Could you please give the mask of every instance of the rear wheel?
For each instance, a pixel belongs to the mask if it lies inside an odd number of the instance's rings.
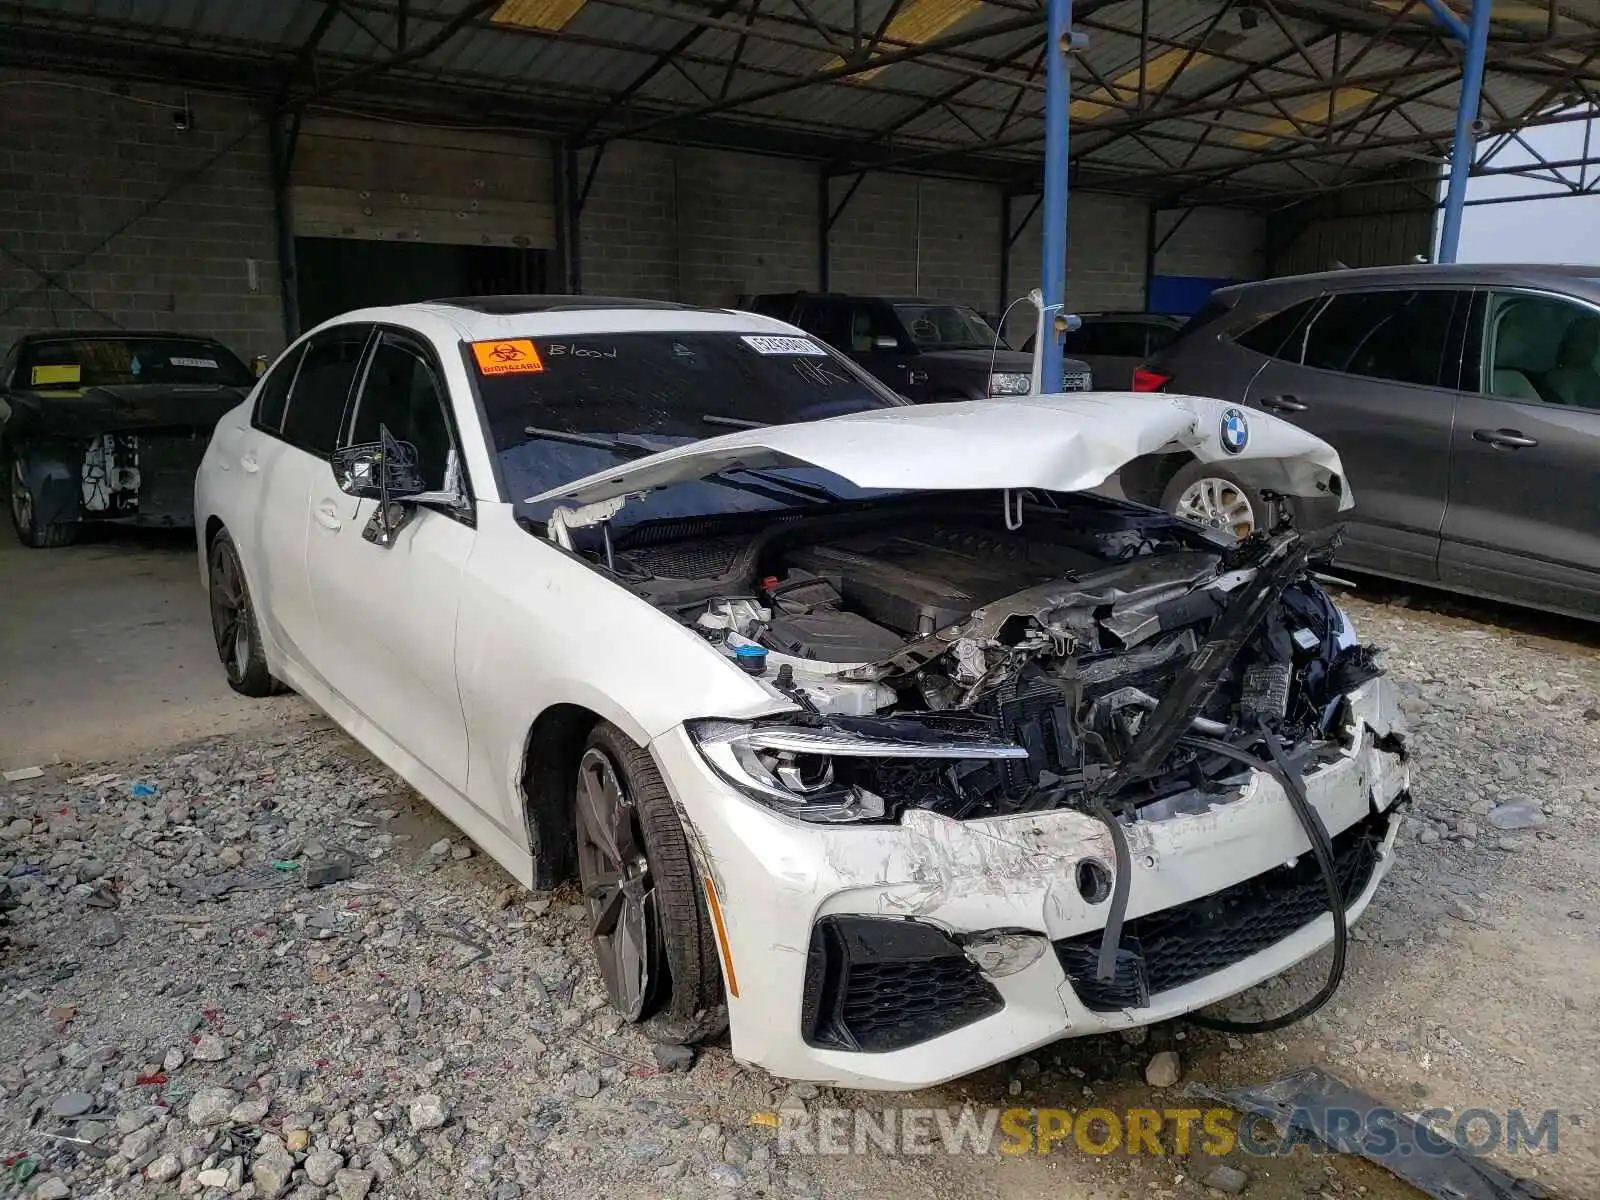
[[[277,690],[277,684],[269,671],[262,647],[255,615],[236,548],[225,530],[215,537],[208,552],[209,598],[214,639],[230,688],[253,699],[269,696]]]
[[[1240,538],[1270,526],[1273,518],[1270,504],[1257,490],[1243,483],[1227,470],[1215,464],[1196,462],[1179,471],[1165,487],[1160,507],[1178,516],[1210,529],[1228,531]]]
[[[601,723],[590,734],[579,762],[575,793],[577,857],[596,960],[611,1006],[627,1021],[640,1024],[647,1035],[666,1043],[692,1043],[723,1028],[726,1014],[715,941],[700,894],[699,883],[679,817],[651,757],[613,726]]]
[[[11,459],[9,475],[10,511],[18,535],[23,544],[32,548],[57,548],[71,544],[77,538],[79,526],[76,522],[58,523],[42,523],[38,521],[36,501],[27,482],[24,462],[20,456]]]

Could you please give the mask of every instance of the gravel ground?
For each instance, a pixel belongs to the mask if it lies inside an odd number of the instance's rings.
[[[0,1196],[338,1197],[697,1196],[1203,1196],[1206,1178],[1269,1199],[1415,1195],[1369,1163],[1331,1158],[1229,1159],[1244,1175],[1230,1180],[1201,1156],[1091,1157],[1063,1148],[1048,1156],[822,1157],[780,1154],[772,1130],[750,1118],[782,1106],[1163,1105],[1181,1092],[1145,1083],[1152,1056],[1175,1050],[1183,1080],[1222,1085],[1261,1080],[1296,1064],[1318,1063],[1399,1106],[1561,1111],[1559,1150],[1504,1161],[1571,1198],[1600,1194],[1595,1114],[1600,1056],[1600,872],[1593,853],[1600,824],[1600,658],[1592,630],[1542,622],[1529,631],[1411,607],[1391,594],[1387,603],[1347,602],[1368,641],[1385,647],[1413,720],[1418,788],[1399,863],[1356,935],[1344,988],[1324,1014],[1283,1033],[1241,1041],[1174,1024],[1127,1038],[1074,1041],[916,1097],[861,1096],[787,1085],[735,1064],[724,1045],[664,1058],[605,1009],[571,892],[527,894],[340,732],[306,712],[258,733],[218,737],[121,762],[52,764],[39,777],[0,783],[0,870],[19,899],[0,975]],[[1281,1011],[1322,978],[1319,958],[1236,1004]]]

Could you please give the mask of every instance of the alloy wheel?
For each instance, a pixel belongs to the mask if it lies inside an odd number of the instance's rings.
[[[212,550],[210,569],[210,606],[214,637],[218,653],[231,681],[236,683],[242,680],[248,668],[252,649],[250,624],[246,612],[242,575],[236,555],[228,545],[220,544]]]
[[[31,527],[33,518],[33,503],[31,493],[27,487],[21,459],[13,460],[9,490],[13,515],[18,531],[25,531]]]
[[[576,800],[577,840],[580,879],[589,915],[598,964],[611,1005],[629,1022],[642,1018],[660,962],[661,945],[654,884],[639,828],[637,809],[628,797],[613,761],[601,748],[590,747],[579,762]]]
[[[1222,477],[1203,477],[1190,484],[1179,497],[1176,506],[1176,515],[1208,528],[1229,530],[1242,539],[1255,531],[1257,522],[1252,503],[1238,484]]]

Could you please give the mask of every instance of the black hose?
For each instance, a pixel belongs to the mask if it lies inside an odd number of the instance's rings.
[[[1099,948],[1096,970],[1097,978],[1103,982],[1110,982],[1115,978],[1116,957],[1120,946],[1121,936],[1131,884],[1131,854],[1125,834],[1116,818],[1102,802],[1097,799],[1092,802],[1091,811],[1108,827],[1113,845],[1115,866],[1113,889],[1107,921]]]
[[[1183,741],[1273,775],[1283,787],[1291,805],[1307,835],[1325,884],[1333,925],[1333,955],[1327,980],[1315,995],[1287,1013],[1261,1021],[1241,1021],[1190,1013],[1190,1020],[1203,1027],[1224,1032],[1261,1034],[1279,1030],[1306,1018],[1326,1004],[1337,991],[1345,970],[1348,941],[1347,914],[1330,838],[1318,811],[1312,806],[1299,773],[1291,766],[1276,736],[1261,721],[1259,729],[1267,747],[1271,763],[1226,742],[1191,735]]]

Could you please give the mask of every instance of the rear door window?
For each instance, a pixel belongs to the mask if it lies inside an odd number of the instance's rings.
[[[1480,391],[1501,398],[1589,409],[1600,409],[1600,313],[1564,298],[1524,293],[1499,292],[1489,294]]]
[[[336,447],[350,392],[372,330],[369,324],[337,326],[310,338],[292,390],[281,430],[283,440],[319,457],[328,457]]]
[[[305,343],[300,343],[273,365],[261,383],[257,393],[254,422],[257,427],[275,434],[281,433],[283,419],[292,385],[305,350]]]
[[[1385,291],[1335,295],[1314,319],[1305,337],[1303,362],[1306,366],[1420,386],[1437,386],[1456,297],[1454,293],[1441,291]]]

